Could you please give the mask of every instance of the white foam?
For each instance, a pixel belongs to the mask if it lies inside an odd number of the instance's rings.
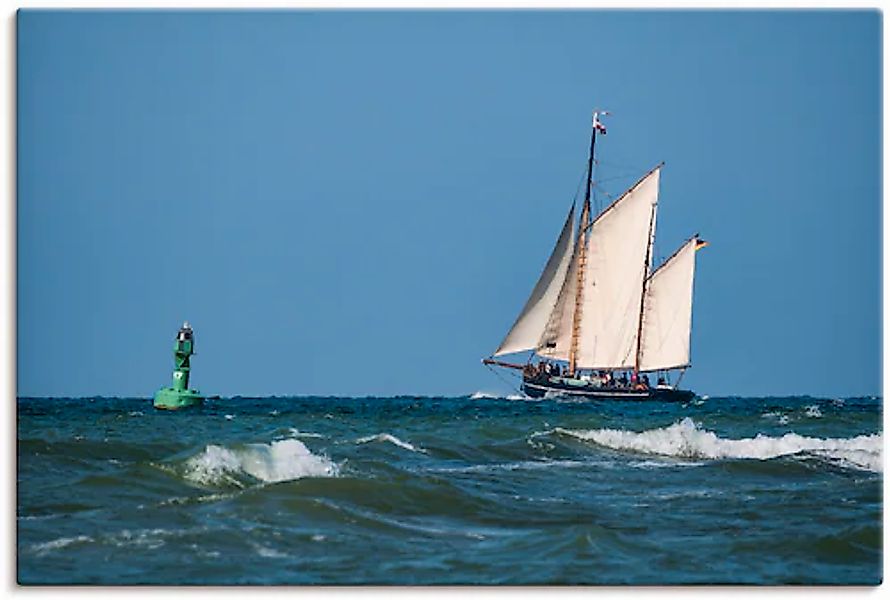
[[[555,431],[617,450],[628,450],[648,454],[700,459],[717,459],[734,458],[763,460],[806,452],[835,459],[858,468],[878,472],[882,471],[882,434],[862,435],[852,438],[817,438],[788,433],[780,437],[772,437],[759,434],[753,438],[731,439],[721,438],[712,432],[702,429],[688,417],[667,427],[639,432],[611,429],[583,430],[567,430],[559,428]]]
[[[259,544],[253,543],[251,545],[253,546],[259,556],[266,558],[288,558],[290,555],[268,547]]]
[[[760,417],[767,418],[771,418],[776,420],[780,425],[785,425],[789,423],[789,417],[786,415],[776,411],[764,413]]]
[[[234,494],[230,493],[214,493],[195,497],[183,496],[170,497],[158,503],[157,506],[161,507],[165,506],[186,504],[194,502],[198,503],[213,502],[228,499],[234,497]]]
[[[649,469],[669,468],[695,466],[701,466],[703,463],[699,461],[681,461],[673,460],[667,461],[663,459],[661,460],[645,460],[636,462],[631,464],[632,468]]]
[[[503,399],[506,397],[502,394],[494,392],[480,391],[476,391],[468,397],[473,400],[486,399]]]
[[[52,550],[57,550],[76,543],[83,543],[93,541],[93,538],[85,535],[79,535],[75,537],[64,537],[46,542],[33,545],[30,549],[39,554],[43,554]]]
[[[145,529],[136,531],[122,530],[108,537],[109,541],[118,547],[131,546],[143,547],[149,549],[156,549],[162,547],[166,543],[165,538],[170,537],[174,537],[182,534],[185,530],[169,530],[161,528],[154,529]]]
[[[810,405],[805,407],[806,411],[805,413],[807,417],[818,418],[822,417],[822,413],[817,405]]]
[[[362,444],[372,442],[387,442],[407,450],[414,452],[426,453],[425,449],[416,447],[408,442],[403,441],[396,437],[388,433],[379,433],[379,434],[363,437],[356,440],[356,444]]]
[[[23,521],[42,520],[56,519],[61,517],[64,515],[56,513],[56,514],[39,515],[35,515],[17,516],[17,520]]]
[[[232,449],[222,446],[208,445],[203,452],[186,461],[186,478],[200,484],[228,483],[243,487],[235,475],[246,474],[265,483],[274,483],[308,477],[329,477],[338,475],[338,466],[325,457],[314,455],[301,441],[294,439],[285,439],[266,444],[251,444],[239,449]]]
[[[488,399],[524,400],[529,400],[530,398],[524,394],[518,393],[507,394],[507,395],[497,393],[481,391],[477,391],[468,397],[473,400]]]
[[[290,428],[289,432],[292,437],[315,438],[325,438],[325,435],[311,432],[302,432],[295,428]]]
[[[561,460],[530,460],[502,463],[491,463],[477,464],[459,467],[442,467],[429,469],[429,472],[442,473],[466,473],[510,471],[527,471],[546,470],[554,468],[586,468],[594,464],[589,461],[582,461],[567,459]],[[604,464],[597,463],[597,466],[602,467]]]

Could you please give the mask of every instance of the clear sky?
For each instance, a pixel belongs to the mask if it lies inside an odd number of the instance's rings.
[[[845,396],[881,392],[881,15],[877,11],[847,12],[188,12],[21,11],[18,15],[18,394],[42,396],[128,395],[146,397],[171,380],[173,335],[186,318],[197,332],[192,384],[211,395],[457,395],[507,389],[479,360],[494,351],[525,301],[554,243],[585,167],[592,107],[612,110],[600,149],[602,183],[615,191],[664,159],[656,251],[661,259],[695,231],[712,244],[698,254],[691,368],[683,382],[701,394]]]

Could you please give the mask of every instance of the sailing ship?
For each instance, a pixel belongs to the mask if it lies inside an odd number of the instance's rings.
[[[607,131],[599,118],[607,113],[595,110],[586,175],[586,191],[577,227],[574,200],[549,260],[523,309],[497,350],[482,363],[522,371],[522,391],[530,397],[561,396],[669,401],[688,401],[696,394],[678,387],[690,362],[693,287],[696,251],[708,244],[694,234],[657,268],[652,269],[660,175],[664,162],[652,169],[597,215],[592,216],[591,201],[597,136]],[[496,357],[532,350],[525,364],[509,363]],[[671,374],[680,372],[676,384],[670,384]],[[652,384],[650,374],[658,379]]]

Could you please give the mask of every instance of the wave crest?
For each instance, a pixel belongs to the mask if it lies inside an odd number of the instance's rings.
[[[758,459],[763,460],[802,453],[808,453],[832,459],[845,465],[876,472],[882,472],[882,434],[861,435],[853,438],[815,438],[788,433],[780,437],[772,437],[759,434],[755,438],[725,439],[700,427],[687,417],[667,427],[638,432],[617,429],[571,430],[556,428],[556,432],[618,450],[628,450],[643,453],[686,458],[723,459]]]
[[[372,442],[383,442],[390,443],[398,447],[414,452],[426,453],[425,449],[416,447],[410,443],[404,441],[389,433],[379,433],[379,434],[363,437],[356,440],[356,444],[362,444]]]
[[[301,441],[294,439],[285,439],[266,444],[251,444],[235,449],[214,445],[207,445],[203,452],[187,460],[185,464],[185,478],[193,482],[206,485],[229,484],[244,488],[243,477],[245,475],[264,483],[275,483],[307,477],[332,477],[338,474],[338,466],[325,457],[314,455]]]
[[[477,391],[469,396],[469,399],[474,400],[489,399],[512,400],[529,400],[530,398],[523,394],[508,394],[506,395],[481,391]]]

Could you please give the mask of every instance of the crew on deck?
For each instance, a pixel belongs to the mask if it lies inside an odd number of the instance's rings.
[[[583,381],[588,385],[599,388],[618,388],[638,390],[645,390],[652,389],[648,374],[623,371],[619,374],[608,370],[588,371],[576,370],[574,374],[570,374],[569,370],[558,363],[542,360],[536,364],[528,362],[523,369],[523,374],[526,379],[547,381],[553,378],[565,377]],[[660,375],[657,381],[657,388],[661,389],[670,388],[664,376]]]

